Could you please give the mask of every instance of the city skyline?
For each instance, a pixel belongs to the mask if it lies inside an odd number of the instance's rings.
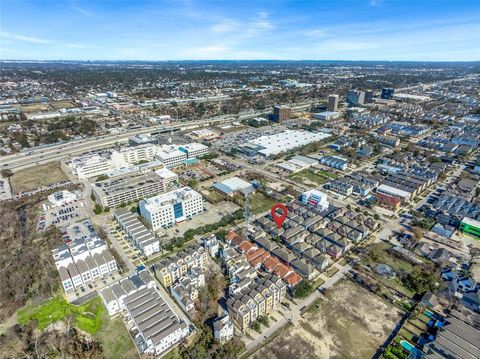
[[[247,1],[238,5],[213,1],[158,1],[120,2],[62,1],[54,2],[11,1],[2,3],[0,35],[0,59],[39,60],[140,60],[151,61],[174,60],[304,60],[475,61],[480,59],[480,7],[478,1],[434,2],[408,2],[376,0],[303,2],[281,1]]]

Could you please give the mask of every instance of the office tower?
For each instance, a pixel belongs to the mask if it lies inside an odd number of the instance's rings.
[[[349,104],[357,106],[358,105],[362,105],[364,104],[365,96],[365,92],[361,91],[353,90],[349,90],[351,91],[348,91],[346,99]]]
[[[273,121],[280,123],[291,118],[291,109],[289,106],[281,105],[276,105],[274,106],[273,117]]]
[[[395,90],[396,89],[390,88],[383,88],[382,91],[381,95],[381,99],[393,99],[394,94]]]
[[[332,112],[336,112],[338,109],[339,96],[335,94],[331,95],[329,95],[328,100],[328,105],[327,107],[328,111]]]
[[[373,91],[369,90],[365,92],[365,96],[364,103],[371,103],[373,102],[373,98],[374,94]]]

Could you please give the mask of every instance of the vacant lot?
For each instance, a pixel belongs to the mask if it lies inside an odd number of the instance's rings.
[[[64,108],[68,109],[73,108],[78,106],[74,103],[70,101],[56,101],[49,104],[55,109],[60,109]]]
[[[326,299],[319,302],[306,312],[302,320],[287,332],[276,338],[254,354],[254,359],[321,358],[353,358],[358,359],[371,358],[378,346],[383,343],[400,318],[400,312],[380,298],[349,281],[343,281],[327,293]]]
[[[46,186],[54,183],[66,180],[67,178],[61,169],[59,162],[53,162],[43,165],[41,165],[16,172],[14,174],[10,179],[13,192],[16,193],[35,189],[42,186]]]
[[[100,329],[95,336],[100,341],[102,348],[104,357],[107,359],[122,359],[137,358],[138,355],[133,342],[122,320],[119,316],[111,320],[104,311],[104,317],[102,320],[102,324]]]
[[[249,197],[250,208],[251,210],[254,214],[258,214],[264,212],[268,210],[271,210],[272,206],[276,203],[275,201],[271,199],[266,197],[266,196],[259,192],[256,192]]]
[[[306,184],[313,185],[320,185],[333,179],[337,177],[334,173],[322,170],[313,170],[307,169],[290,175],[290,178],[294,179]]]
[[[73,317],[74,321],[74,325],[80,329],[92,334],[97,332],[102,322],[102,314],[104,309],[99,296],[79,306],[71,305],[62,297],[56,297],[46,302],[39,306],[29,307],[17,311],[17,318],[20,324],[24,325],[33,320],[37,321],[37,325],[40,330],[55,322],[65,320],[69,317]]]

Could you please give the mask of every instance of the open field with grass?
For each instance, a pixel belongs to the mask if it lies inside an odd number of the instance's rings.
[[[43,186],[66,180],[67,178],[61,169],[59,161],[46,164],[18,171],[10,178],[12,189],[14,193],[31,190]]]
[[[253,358],[257,359],[318,358],[349,358],[362,359],[371,358],[378,346],[382,344],[400,319],[400,311],[377,296],[349,281],[343,281],[326,293],[326,298],[315,303],[304,315],[300,322],[253,354]]]
[[[55,109],[61,109],[65,108],[68,109],[77,107],[77,106],[74,102],[70,101],[63,100],[61,101],[55,101],[50,103],[51,107]]]
[[[416,294],[403,285],[400,279],[400,275],[403,273],[411,273],[414,267],[411,263],[387,252],[391,245],[384,243],[379,243],[371,246],[369,253],[365,258],[365,264],[367,264],[374,268],[379,264],[385,264],[391,267],[396,272],[396,277],[390,278],[385,277],[377,273],[373,270],[371,273],[382,283],[388,287],[394,288],[396,290],[406,296],[412,298]]]
[[[20,324],[26,324],[33,320],[37,321],[37,327],[41,330],[53,323],[66,319],[71,315],[74,320],[74,326],[91,334],[97,333],[102,323],[102,315],[104,308],[100,298],[97,297],[85,303],[80,306],[76,306],[68,303],[63,297],[56,297],[38,306],[28,307],[17,311],[17,319]]]
[[[138,354],[133,342],[120,316],[110,319],[105,310],[102,320],[102,324],[99,331],[94,335],[100,342],[102,346],[104,357],[107,359],[124,359],[137,358]]]
[[[271,209],[271,208],[276,202],[259,192],[254,192],[249,198],[250,207],[251,211],[255,214],[261,213]]]
[[[322,170],[314,170],[308,169],[293,174],[288,177],[299,181],[303,183],[308,184],[321,185],[337,177],[334,173]]]

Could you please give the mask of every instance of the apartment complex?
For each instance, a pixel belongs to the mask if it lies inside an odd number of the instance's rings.
[[[105,180],[97,182],[92,185],[92,191],[96,201],[101,206],[114,208],[120,205],[131,201],[135,201],[164,192],[167,188],[167,183],[158,174],[150,172],[144,173],[134,172],[136,173],[129,173]]]
[[[93,229],[89,221],[85,221],[89,224],[72,225],[68,233],[70,233],[70,243],[61,245],[53,250],[52,254],[65,292],[69,292],[73,290],[78,289],[95,281],[96,279],[104,277],[111,273],[118,271],[117,263],[112,255],[108,250],[106,244]],[[85,234],[82,230],[81,226],[90,228],[89,233]],[[74,234],[76,238],[71,238]]]
[[[123,301],[125,308],[127,325],[130,331],[136,333],[134,340],[140,352],[151,355],[162,355],[189,335],[190,331],[188,324],[178,316],[161,295],[156,288],[151,288],[147,287],[127,296]]]
[[[159,239],[147,228],[142,223],[136,213],[131,213],[129,209],[125,208],[115,211],[114,217],[122,228],[135,244],[137,248],[141,251],[144,256],[149,256],[160,251],[160,246]]]
[[[151,228],[155,231],[161,228],[164,228],[183,221],[199,213],[203,212],[203,199],[200,193],[188,187],[184,187],[179,189],[153,197],[143,200],[139,204],[141,216],[150,224]]]
[[[98,292],[104,303],[109,315],[113,316],[119,313],[125,309],[124,299],[128,296],[146,287],[151,288],[155,288],[156,284],[155,280],[148,270],[144,269],[140,271],[106,286]]]
[[[152,266],[156,276],[164,287],[167,288],[171,286],[181,278],[187,275],[190,270],[195,267],[205,269],[207,265],[208,257],[207,253],[201,245],[194,245],[184,250],[157,262]]]
[[[73,159],[70,164],[73,173],[80,179],[85,179],[98,176],[107,172],[112,169],[112,164],[110,159],[105,157],[98,154],[90,154]]]

